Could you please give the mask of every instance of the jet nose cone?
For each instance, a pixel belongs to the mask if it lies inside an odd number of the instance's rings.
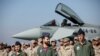
[[[28,40],[35,39],[39,37],[40,37],[40,28],[36,28],[29,30],[19,33],[15,35],[13,35],[13,38],[23,39]]]

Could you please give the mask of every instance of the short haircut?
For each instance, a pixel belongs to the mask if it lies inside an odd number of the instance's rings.
[[[51,43],[53,42],[57,43],[57,41],[56,40],[52,40]]]
[[[15,45],[19,45],[21,48],[21,44],[18,40],[17,42],[16,40]]]
[[[41,39],[45,39],[45,37],[51,38],[50,37],[49,35],[45,35],[41,37],[43,38]]]
[[[15,45],[10,46],[13,47],[15,47]]]
[[[72,36],[73,34],[73,38],[74,37],[78,36],[78,32],[73,32]]]
[[[10,48],[11,50],[11,46],[7,46],[6,48]]]
[[[85,32],[80,28],[78,32],[78,35],[82,34],[85,35]]]

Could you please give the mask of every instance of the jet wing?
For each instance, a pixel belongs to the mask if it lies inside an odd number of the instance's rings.
[[[58,40],[65,37],[69,36],[73,35],[72,34],[75,30],[76,29],[64,28],[58,28],[58,29],[54,34],[51,39],[51,40],[55,40],[53,39]]]
[[[56,8],[55,11],[57,13],[63,16],[71,21],[76,24],[83,25],[84,23],[80,18],[72,9],[65,5],[61,3],[59,3]]]

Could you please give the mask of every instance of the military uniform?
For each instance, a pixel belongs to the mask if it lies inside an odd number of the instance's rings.
[[[27,56],[37,56],[37,47],[33,48],[29,47],[26,51]]]
[[[26,53],[20,50],[19,52],[16,52],[11,55],[12,56],[27,56]]]
[[[79,42],[75,44],[74,48],[75,54],[75,56],[94,56],[94,51],[92,46],[91,43],[87,42],[89,41],[84,41],[83,45],[79,43]]]
[[[94,46],[95,56],[100,56],[100,46]]]
[[[14,51],[10,51],[8,56],[10,56],[14,54],[15,52]]]
[[[57,47],[50,47],[52,48],[54,53],[55,53],[55,56],[58,56]]]
[[[61,56],[61,51],[63,48],[63,46],[61,46],[57,48],[58,56]]]
[[[69,46],[64,47],[59,50],[59,56],[75,56],[73,46],[69,45]]]
[[[7,56],[7,52],[4,50],[0,50],[0,56]]]
[[[38,55],[39,56],[55,56],[55,53],[51,47],[46,48],[46,51],[45,48],[41,47],[39,47],[37,51]]]

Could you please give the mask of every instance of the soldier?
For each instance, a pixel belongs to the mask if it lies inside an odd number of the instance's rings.
[[[64,43],[63,47],[60,51],[59,53],[61,54],[58,56],[75,56],[73,47],[74,46],[70,45],[70,39],[68,38],[64,38]]]
[[[57,56],[58,55],[57,50],[57,45],[55,44],[57,44],[56,40],[52,40],[51,43],[51,47],[53,50],[55,54],[55,56]]]
[[[2,43],[0,43],[0,56],[7,56],[7,54],[5,53],[7,53],[4,49],[4,44]]]
[[[73,32],[74,42],[75,45],[78,41],[78,33],[77,32]]]
[[[6,55],[8,56],[9,55],[11,50],[11,46],[7,46],[6,49]]]
[[[26,50],[27,56],[37,56],[37,41],[36,40],[32,40],[29,48]]]
[[[43,35],[42,37],[38,38],[38,46],[42,46],[43,44],[43,38],[42,40]]]
[[[87,41],[86,42],[85,36],[85,32],[81,29],[79,29],[78,34],[78,39],[79,41],[75,44],[74,48],[75,54],[75,56],[94,56],[94,51],[91,43]]]
[[[95,56],[100,56],[100,48],[99,37],[97,37],[93,39],[93,47],[95,52]]]
[[[59,40],[60,47],[59,45],[58,49],[57,47],[58,55],[61,56],[61,51],[63,48],[63,46],[64,42],[63,44],[64,40],[63,38]]]
[[[25,52],[27,51],[28,45],[29,44],[23,43],[22,44],[21,50]]]
[[[64,19],[62,23],[61,24],[62,27],[67,26],[67,19]]]
[[[13,52],[11,56],[27,56],[26,53],[21,50],[21,44],[18,40],[15,44],[15,50],[14,54]]]
[[[15,45],[12,45],[11,48],[11,52],[10,50],[9,56],[10,56],[15,53]]]
[[[50,41],[49,36],[44,36],[43,39],[43,46],[38,48],[37,52],[38,54],[38,56],[55,56],[55,54],[53,50],[50,46]]]
[[[63,38],[59,40],[60,47],[58,48],[61,49],[62,48],[64,43],[63,42],[64,39]]]

